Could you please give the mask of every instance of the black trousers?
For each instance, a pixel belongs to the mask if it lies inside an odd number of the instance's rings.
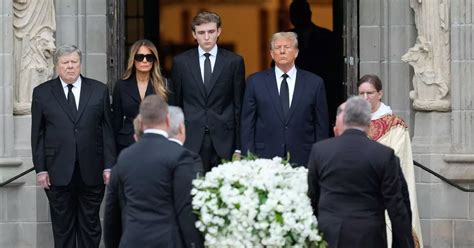
[[[49,190],[45,190],[49,201],[54,240],[55,248],[90,248],[99,247],[101,236],[101,227],[99,213],[101,203],[104,196],[105,185],[89,186],[85,185],[82,180],[78,164],[76,162],[72,181],[66,186],[57,186],[51,185]]]
[[[209,171],[214,167],[218,166],[221,160],[217,154],[213,145],[211,137],[208,131],[207,131],[204,136],[203,141],[199,154],[201,158],[203,164],[203,168],[205,173]]]

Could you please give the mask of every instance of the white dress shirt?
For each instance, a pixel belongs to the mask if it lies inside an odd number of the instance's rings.
[[[77,109],[79,106],[80,95],[82,82],[81,79],[80,75],[77,80],[71,85],[73,85],[72,92],[74,95],[76,106]],[[60,78],[61,83],[63,87],[63,89],[67,100],[69,90],[66,83]]]
[[[291,108],[291,106],[292,100],[295,87],[297,70],[295,66],[294,66],[286,73],[288,76],[287,81],[289,93],[289,102]],[[278,91],[279,95],[282,81],[283,79],[282,75],[285,73],[275,65],[275,73]]]
[[[218,49],[216,44],[209,52],[206,52],[199,46],[198,45],[199,59],[201,75],[204,83],[204,64],[206,57],[204,54],[207,53],[211,54],[209,57],[211,65],[211,72],[212,74],[215,63]]]
[[[170,141],[174,142],[180,145],[181,146],[183,146],[183,144],[180,140],[173,138],[169,138],[169,142]]]

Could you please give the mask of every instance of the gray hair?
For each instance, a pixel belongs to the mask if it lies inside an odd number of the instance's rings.
[[[270,43],[270,49],[273,49],[273,45],[276,40],[283,39],[290,39],[293,43],[295,48],[298,49],[298,43],[297,34],[293,32],[278,32],[273,34]]]
[[[184,123],[184,114],[181,108],[176,106],[169,106],[168,109],[170,117],[170,126],[168,132],[169,137],[172,138],[177,136],[179,132],[179,128],[180,124]]]
[[[73,45],[69,45],[65,44],[67,45],[62,45],[56,48],[53,59],[54,64],[57,65],[59,58],[64,55],[76,52],[78,53],[80,61],[82,61],[82,53],[80,49],[77,46]]]
[[[366,128],[370,125],[371,117],[371,106],[369,102],[362,97],[358,96],[353,96],[347,100],[344,108],[344,112],[343,121],[345,128],[356,127],[362,128]]]

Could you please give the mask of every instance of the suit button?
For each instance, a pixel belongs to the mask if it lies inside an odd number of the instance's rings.
[[[283,127],[285,128],[286,131],[288,128],[288,126]]]
[[[74,133],[75,131],[77,134],[78,130],[79,129],[74,129]]]

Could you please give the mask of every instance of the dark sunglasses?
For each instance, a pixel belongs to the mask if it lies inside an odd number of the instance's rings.
[[[136,54],[134,57],[135,61],[140,62],[144,60],[146,58],[147,61],[150,62],[154,62],[156,58],[155,55],[151,54]]]

